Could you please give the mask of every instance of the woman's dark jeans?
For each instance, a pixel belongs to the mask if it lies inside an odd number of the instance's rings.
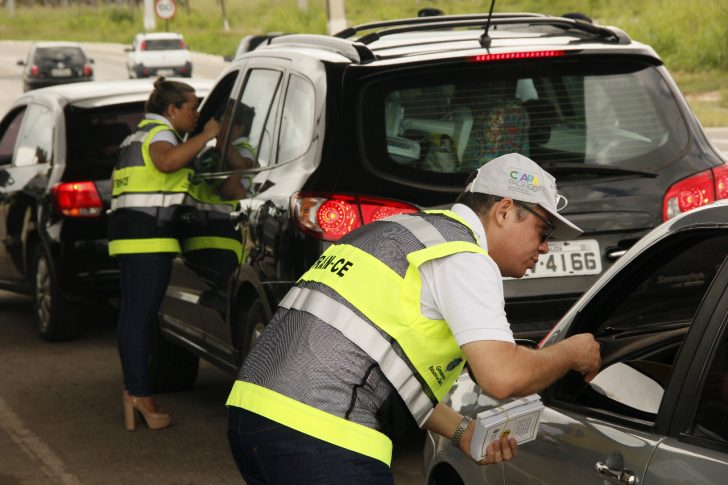
[[[118,348],[123,372],[125,389],[133,396],[150,396],[152,392],[149,375],[150,342],[160,306],[170,279],[174,253],[149,253],[147,254],[127,254],[118,256],[121,275],[121,304],[117,335]]]
[[[273,485],[332,485],[336,484],[349,485],[393,485],[394,481],[390,468],[383,462],[337,446],[299,432],[244,409],[229,406],[228,438],[232,455],[239,470],[248,485],[268,484]]]

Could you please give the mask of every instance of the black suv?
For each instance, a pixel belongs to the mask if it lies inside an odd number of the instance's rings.
[[[200,127],[208,117],[219,116],[227,129],[221,144],[207,151],[197,163],[207,179],[226,177],[232,170],[236,141],[245,140],[257,161],[250,173],[250,193],[233,216],[245,248],[239,265],[235,257],[215,257],[215,250],[191,253],[177,259],[160,318],[160,330],[170,341],[234,372],[286,291],[330,243],[360,225],[399,212],[450,207],[472,171],[498,155],[516,151],[530,157],[554,175],[569,204],[561,211],[586,232],[578,240],[550,242],[550,252],[522,279],[505,281],[506,309],[516,336],[540,339],[583,292],[633,244],[656,225],[680,213],[728,195],[726,158],[712,146],[656,52],[617,29],[565,18],[525,13],[425,17],[382,22],[351,28],[335,36],[287,35],[235,59],[221,76],[202,107]],[[194,356],[185,365],[169,371],[168,382],[191,385],[194,380]],[[242,134],[233,127],[237,111],[255,112]],[[190,227],[201,233],[216,226],[189,214]]]
[[[50,341],[67,340],[77,335],[86,310],[93,309],[81,303],[102,301],[111,297],[118,298],[118,266],[108,254],[106,211],[109,207],[111,192],[111,172],[116,162],[120,143],[133,130],[144,115],[144,104],[153,88],[153,80],[107,81],[59,86],[30,91],[15,100],[0,122],[0,269],[0,289],[32,294],[36,324],[42,336]],[[212,84],[209,80],[192,81],[199,95],[204,95]]]

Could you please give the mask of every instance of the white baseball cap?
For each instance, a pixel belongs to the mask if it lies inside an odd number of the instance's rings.
[[[530,159],[517,153],[512,153],[503,155],[491,160],[480,167],[475,178],[466,188],[466,192],[475,192],[510,198],[519,201],[536,204],[550,214],[555,227],[551,237],[557,239],[566,240],[578,237],[583,231],[558,213],[560,203],[562,209],[566,204],[566,198],[557,192],[555,178]]]

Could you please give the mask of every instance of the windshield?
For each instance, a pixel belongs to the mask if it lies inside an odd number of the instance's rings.
[[[670,88],[655,65],[622,58],[610,59],[602,56],[600,61],[589,61],[585,58],[517,63],[471,63],[460,69],[451,69],[446,72],[420,72],[372,83],[364,91],[362,105],[363,145],[368,152],[370,163],[379,169],[417,180],[449,179],[444,174],[467,174],[493,158],[509,152],[519,152],[552,169],[573,173],[583,169],[585,174],[608,174],[617,171],[651,174],[677,158],[687,145],[687,129]],[[602,166],[610,170],[594,170]]]
[[[81,49],[77,47],[67,47],[58,47],[38,48],[35,55],[34,62],[39,63],[47,60],[60,61],[70,63],[84,64],[86,61],[85,55]]]

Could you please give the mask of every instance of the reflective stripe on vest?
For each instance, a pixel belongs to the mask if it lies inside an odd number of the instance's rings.
[[[379,460],[389,466],[391,462],[392,442],[386,435],[377,431],[306,405],[269,389],[246,382],[236,381],[225,405],[240,407],[285,425],[298,431],[335,445]]]
[[[182,244],[182,251],[186,253],[197,250],[210,249],[219,249],[231,251],[235,253],[238,263],[242,260],[243,247],[241,242],[231,238],[216,236],[200,236],[198,237],[192,237],[184,240]]]
[[[153,253],[162,252],[181,253],[179,241],[175,238],[149,238],[147,239],[118,239],[108,242],[109,255],[126,254]]]

